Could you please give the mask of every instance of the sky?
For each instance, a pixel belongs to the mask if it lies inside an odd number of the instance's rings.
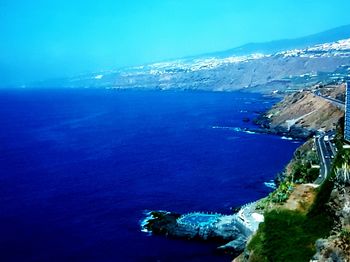
[[[129,66],[143,64],[228,49],[252,42],[260,42],[305,36],[340,26],[350,24],[350,0],[183,0],[54,0],[0,0],[0,85],[16,84],[59,77],[71,76],[88,72],[95,72]]]

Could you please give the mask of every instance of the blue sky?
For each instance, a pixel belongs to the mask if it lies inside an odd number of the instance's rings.
[[[86,0],[0,0],[0,81],[3,85],[9,83],[29,81],[134,65],[232,48],[250,42],[262,42],[285,38],[293,38],[308,35],[350,23],[349,15],[350,1],[346,0],[196,0],[100,0],[96,1]]]

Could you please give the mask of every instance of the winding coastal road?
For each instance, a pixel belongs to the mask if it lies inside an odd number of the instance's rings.
[[[336,154],[337,149],[336,148],[329,138],[335,135],[335,131],[329,131],[319,135],[315,137],[315,141],[314,141],[318,154],[320,161],[320,174],[318,178],[313,183],[318,185],[322,184],[327,177],[331,169],[332,161]],[[317,91],[313,93],[319,97],[327,101],[341,110],[345,112],[345,102],[339,100],[334,98],[322,95],[320,92]]]
[[[333,136],[334,136],[335,132],[334,131],[330,131],[319,135],[315,137],[315,144],[316,148],[320,161],[320,174],[318,178],[314,181],[314,184],[320,185],[324,182],[328,175],[331,169],[332,161],[333,157],[334,158],[336,153],[336,149],[332,142],[331,142],[329,138]]]

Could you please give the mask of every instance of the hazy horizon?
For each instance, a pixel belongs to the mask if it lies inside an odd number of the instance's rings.
[[[229,49],[249,43],[270,41],[284,39],[291,39],[310,35],[348,24],[347,7],[350,7],[350,2],[339,0],[331,2],[326,1],[268,1],[262,2],[257,0],[241,1],[215,1],[211,0],[199,1],[152,0],[145,3],[139,0],[124,3],[120,1],[103,0],[96,3],[92,1],[76,1],[72,3],[67,0],[48,2],[41,0],[34,2],[4,0],[0,4],[0,33],[4,37],[0,44],[0,77],[1,85],[17,84],[84,73],[144,64]]]

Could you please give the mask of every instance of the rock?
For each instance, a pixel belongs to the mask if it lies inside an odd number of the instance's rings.
[[[145,219],[145,220],[142,226],[145,229],[154,233],[155,234],[166,235],[170,232],[174,231],[177,224],[176,221],[180,216],[179,214],[166,212],[167,211],[153,211],[148,214],[150,215]]]
[[[317,252],[314,256],[312,261],[329,262],[337,261],[340,262],[346,262],[350,261],[350,235],[349,231],[350,227],[350,187],[344,185],[340,183],[335,183],[335,186],[331,194],[329,203],[328,204],[329,211],[334,214],[335,222],[335,226],[333,230],[333,235],[326,239],[320,239],[316,241],[316,248]]]
[[[349,260],[349,255],[350,243],[344,243],[344,240],[340,238],[342,237],[337,236],[333,236],[327,239],[320,239],[316,241],[316,248],[317,252],[314,256],[311,261],[314,262],[348,262]]]
[[[333,105],[329,103],[322,98],[315,96],[311,91],[304,91],[285,96],[284,99],[267,112],[257,117],[254,121],[254,123],[265,129],[267,133],[290,137],[303,140],[311,137],[315,134],[317,130],[322,129],[328,130],[332,129],[342,116],[343,112]]]
[[[218,248],[219,251],[222,252],[230,254],[237,255],[241,253],[245,248],[245,247],[247,240],[248,239],[243,236],[239,236],[238,238],[226,244],[219,247]]]

